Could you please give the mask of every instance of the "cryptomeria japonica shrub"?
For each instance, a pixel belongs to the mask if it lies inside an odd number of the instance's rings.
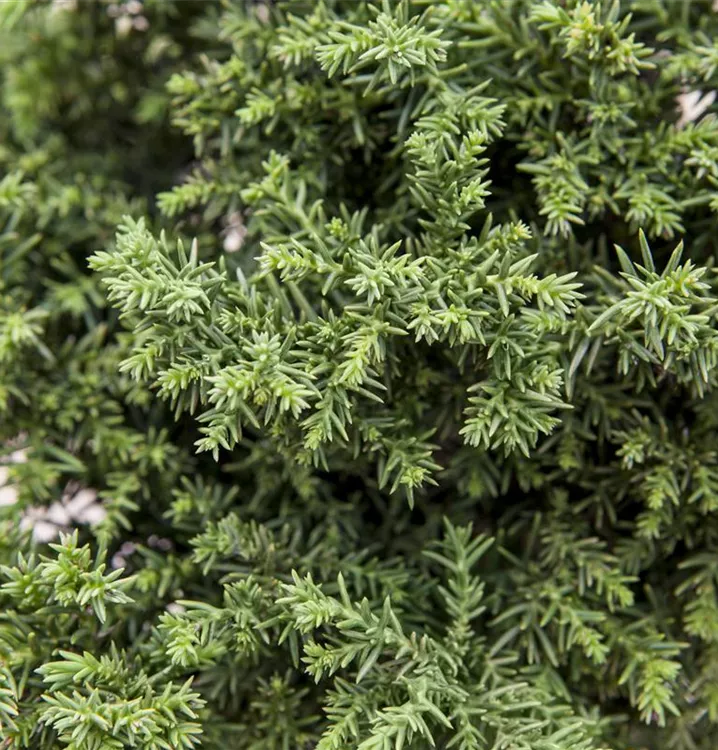
[[[718,233],[718,12],[709,0],[215,0],[19,1],[0,7],[0,590],[0,747],[46,750],[222,749],[713,750],[718,744],[718,281],[713,263]]]

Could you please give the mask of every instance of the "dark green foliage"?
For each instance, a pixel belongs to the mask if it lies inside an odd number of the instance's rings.
[[[713,750],[718,744],[718,286],[714,265],[718,227],[718,11],[709,0],[354,0],[46,2],[0,4],[0,444],[0,747],[97,750],[182,748],[420,750]]]

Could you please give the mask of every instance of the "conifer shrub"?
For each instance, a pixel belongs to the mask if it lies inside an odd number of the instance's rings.
[[[85,750],[229,748],[240,750],[712,750],[718,746],[718,282],[714,265],[718,233],[718,9],[705,0],[132,0],[19,0],[0,9],[0,748]]]

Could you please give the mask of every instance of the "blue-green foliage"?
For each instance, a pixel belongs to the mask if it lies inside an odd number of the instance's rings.
[[[718,213],[718,13],[710,0],[185,0],[22,2],[0,7],[0,437],[6,457],[0,508],[0,740],[6,748],[89,750],[205,748],[358,750],[713,750],[718,744],[718,285],[714,268]],[[88,524],[72,516],[73,497],[96,493],[102,513]]]

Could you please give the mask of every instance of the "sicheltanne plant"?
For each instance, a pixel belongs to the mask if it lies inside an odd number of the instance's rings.
[[[709,0],[354,0],[50,2],[21,1],[0,8],[0,442],[0,747],[81,750],[213,748],[301,750],[713,750],[718,744],[718,283],[713,261],[718,233],[718,11]],[[91,518],[76,511],[89,495],[100,504]]]

